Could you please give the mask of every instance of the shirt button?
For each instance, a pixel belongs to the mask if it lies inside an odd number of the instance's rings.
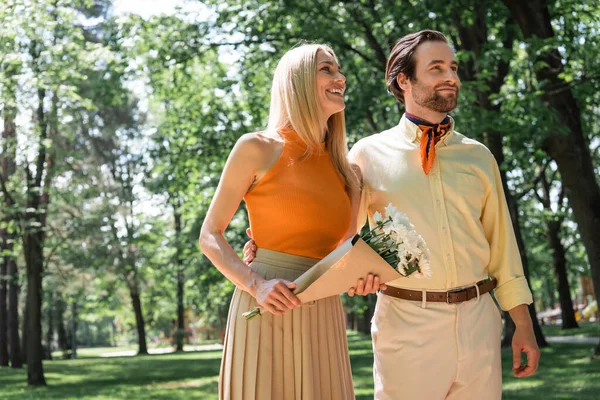
[[[433,173],[432,176],[434,179],[437,179],[437,174],[435,173]]]
[[[449,254],[447,254],[447,259],[450,260],[451,259],[451,255]]]
[[[441,202],[438,198],[438,200],[436,200],[436,204],[439,205],[441,204]]]
[[[454,282],[451,282],[450,285],[453,289],[454,286]]]
[[[443,231],[444,233],[447,231],[446,227],[443,227],[442,229],[442,233]]]

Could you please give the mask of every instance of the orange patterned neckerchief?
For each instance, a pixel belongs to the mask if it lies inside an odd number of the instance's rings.
[[[428,175],[434,162],[436,152],[435,150],[435,146],[439,141],[450,129],[450,119],[447,115],[442,122],[438,124],[434,124],[419,118],[409,113],[405,113],[406,118],[418,126],[422,132],[420,143],[420,151],[422,168],[426,175]]]

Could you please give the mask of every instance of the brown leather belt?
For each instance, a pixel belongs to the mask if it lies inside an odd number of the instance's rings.
[[[426,302],[444,302],[448,304],[455,304],[477,298],[477,291],[475,285],[458,289],[453,289],[443,292],[426,291]],[[389,286],[385,290],[381,290],[381,293],[390,296],[402,299],[418,301],[422,301],[422,297],[423,291],[405,289]],[[476,283],[479,288],[479,294],[482,295],[489,292],[496,287],[497,280],[494,278],[490,280],[483,280]]]

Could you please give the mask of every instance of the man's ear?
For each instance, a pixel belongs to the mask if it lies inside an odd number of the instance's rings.
[[[409,85],[409,80],[407,76],[403,73],[399,73],[396,79],[397,82],[400,88],[404,91],[405,91],[408,89]]]

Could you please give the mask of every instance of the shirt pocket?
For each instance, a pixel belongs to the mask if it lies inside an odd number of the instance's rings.
[[[456,173],[456,189],[458,195],[462,201],[458,201],[459,206],[465,211],[466,211],[474,217],[478,219],[481,215],[483,200],[484,196],[483,185],[481,181],[477,176],[466,173]]]

